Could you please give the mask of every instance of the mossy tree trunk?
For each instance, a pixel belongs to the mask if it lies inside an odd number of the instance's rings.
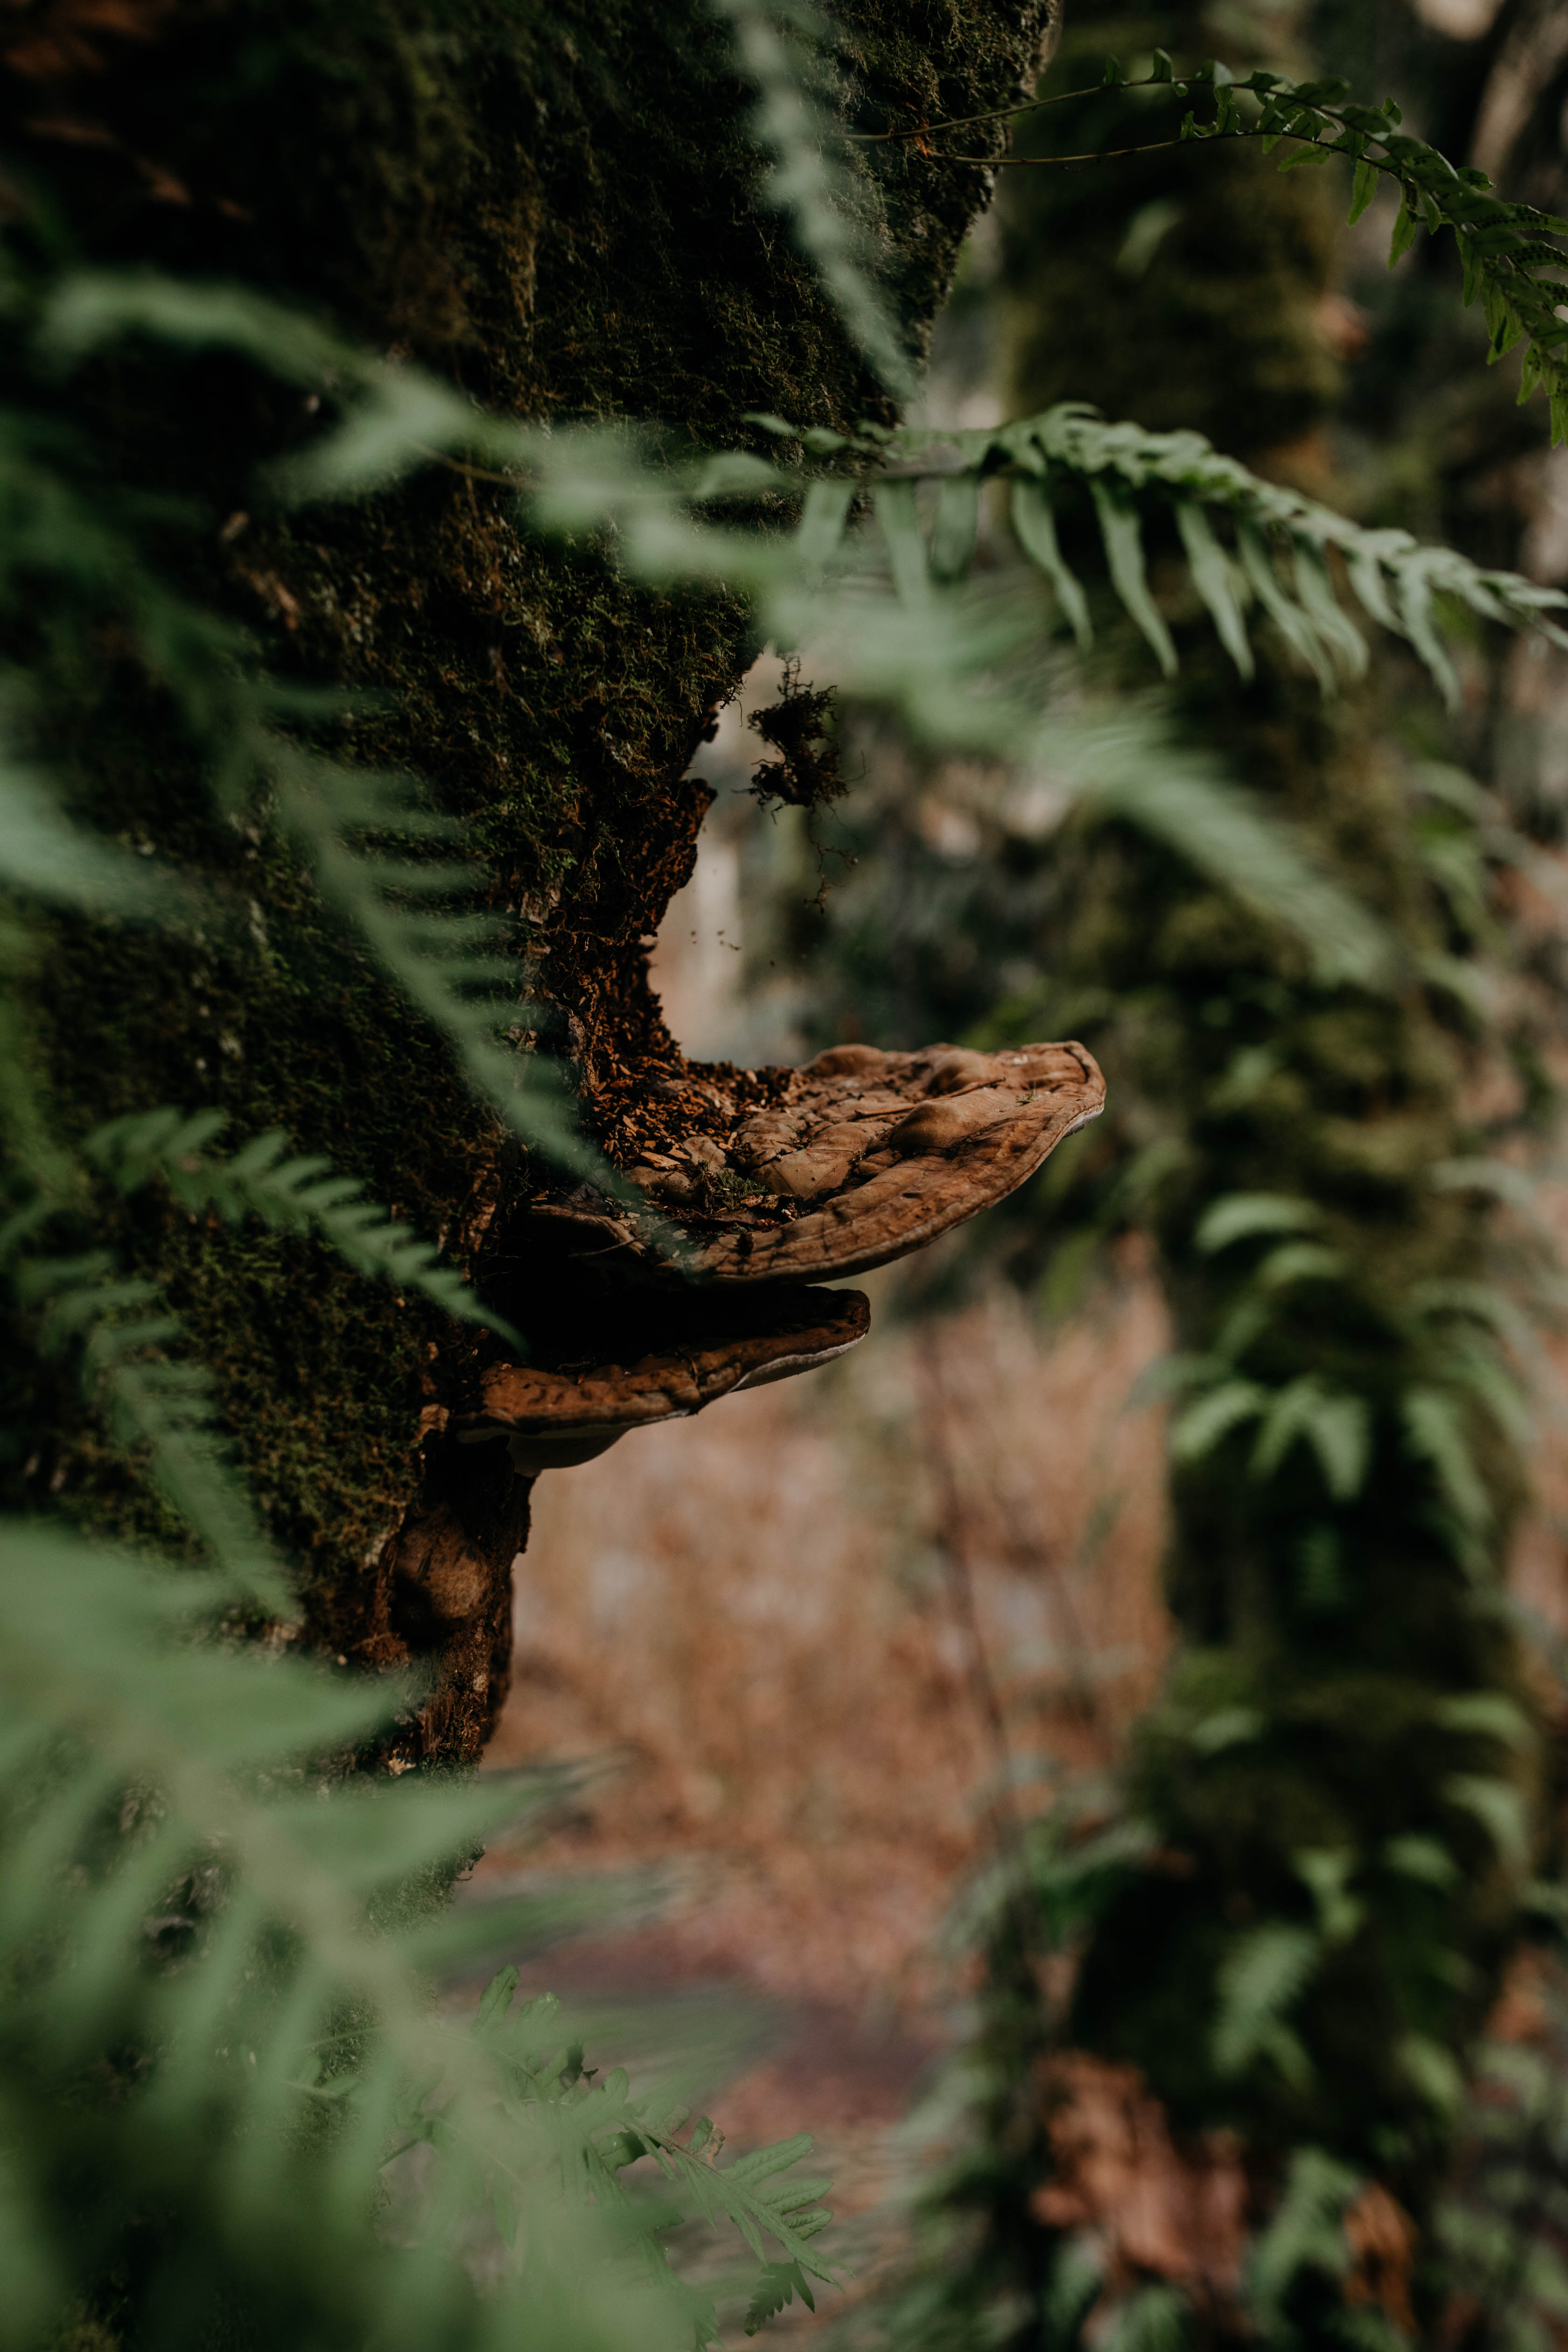
[[[837,427],[888,410],[776,212],[767,208],[727,27],[700,0],[652,9],[624,0],[137,0],[107,13],[58,0],[0,37],[0,100],[20,247],[38,275],[71,264],[241,283],[436,372],[504,415],[545,418],[651,417],[707,440],[734,441],[749,409]],[[167,559],[184,588],[249,628],[275,674],[374,696],[338,735],[358,759],[418,773],[437,806],[462,818],[534,965],[526,990],[547,1008],[541,1043],[568,1065],[590,1129],[614,1158],[655,1085],[679,1082],[682,1063],[647,981],[649,940],[689,872],[709,794],[685,772],[694,749],[755,653],[745,612],[721,597],[633,592],[594,557],[531,541],[505,489],[447,467],[363,503],[278,514],[257,500],[257,467],[315,429],[300,397],[226,356],[177,362],[138,349],[76,378],[68,404],[118,479],[190,500],[196,523],[167,531]],[[106,633],[90,677],[64,671],[16,624],[44,679],[37,731],[98,819],[124,840],[204,869],[236,921],[173,946],[85,921],[55,926],[35,997],[40,1066],[61,1134],[161,1102],[231,1110],[234,1139],[275,1125],[353,1175],[484,1284],[538,1172],[455,1076],[447,1050],[333,922],[290,846],[266,824],[220,822],[169,699]],[[122,1221],[122,1262],[163,1283],[219,1385],[233,1445],[277,1536],[305,1572],[308,1641],[357,1667],[437,1657],[437,1696],[399,1737],[395,1761],[475,1757],[505,1688],[510,1564],[526,1531],[527,1488],[494,1446],[460,1457],[439,1433],[474,1376],[474,1336],[348,1272],[305,1240],[207,1228],[144,1205]],[[1008,102],[1037,57],[1044,0],[856,0],[837,14],[852,102],[871,123]],[[159,1507],[84,1423],[67,1390],[26,1362],[27,1427],[10,1472],[13,1502],[52,1501],[100,1525],[156,1531]],[[893,148],[880,170],[889,282],[917,346],[940,300],[986,175],[970,169],[932,186]],[[526,1329],[527,1292],[503,1302]]]

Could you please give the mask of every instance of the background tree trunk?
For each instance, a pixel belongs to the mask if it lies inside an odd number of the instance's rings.
[[[1326,705],[1279,640],[1261,632],[1258,677],[1243,686],[1171,576],[1164,606],[1181,647],[1178,723],[1298,825],[1401,941],[1406,976],[1394,991],[1323,983],[1301,949],[1128,827],[1079,822],[1055,837],[1051,982],[1109,1072],[1110,1115],[1037,1202],[1047,1235],[1134,1223],[1148,1236],[1182,1354],[1277,1397],[1299,1381],[1363,1405],[1368,1460],[1339,1481],[1300,1435],[1260,1469],[1259,1423],[1241,1410],[1173,1466],[1166,1591],[1181,1642],[1163,1697],[1140,1728],[1123,1796],[1149,1846],[1046,1832],[1038,1916],[999,1906],[984,2049],[993,2095],[985,2137],[953,2199],[985,2217],[973,2271],[954,2291],[1023,2292],[1019,2335],[1077,2340],[1058,2241],[1101,2245],[1111,2295],[1162,2279],[1179,2287],[1210,2342],[1252,2339],[1238,2266],[1244,2233],[1276,2211],[1303,2148],[1384,2227],[1384,2270],[1363,2264],[1347,2286],[1401,2327],[1429,2324],[1445,2289],[1431,2225],[1468,2061],[1524,1927],[1518,1904],[1542,1791],[1501,1578],[1523,1480],[1514,1431],[1463,1383],[1463,1327],[1429,1318],[1429,1301],[1479,1297],[1497,1263],[1485,1203],[1432,1181],[1442,1163],[1494,1149],[1491,1115],[1522,1131],[1541,1107],[1507,1074],[1514,1043],[1442,983],[1440,959],[1476,951],[1434,876],[1434,824],[1405,751],[1488,758],[1473,725],[1447,735],[1434,698],[1385,648],[1365,689]],[[1075,398],[1158,429],[1197,428],[1231,456],[1344,504],[1328,437],[1346,308],[1335,284],[1337,189],[1238,142],[1010,176],[1002,210],[1002,295],[1016,416]],[[1164,44],[1182,70],[1220,47],[1216,12],[1194,4],[1143,11],[1078,0],[1049,89],[1093,88],[1107,53],[1129,63]],[[1111,89],[1027,123],[1019,148],[1044,155],[1115,151],[1160,135],[1146,104]],[[1289,2323],[1329,2340],[1348,2282],[1308,2259],[1290,2288]],[[1093,2179],[1107,2115],[1137,2110],[1144,2168],[1113,2199]],[[1468,1506],[1421,1437],[1410,1400],[1440,1394],[1472,1470]],[[1279,61],[1280,12],[1226,12],[1234,65]],[[1106,596],[1110,670],[1123,689],[1152,682],[1147,650]],[[1410,310],[1425,289],[1402,282],[1405,334],[1390,338],[1382,428],[1403,425],[1389,378],[1410,379]],[[993,977],[1035,940],[989,935],[980,950]],[[1087,506],[1068,560],[1092,573],[1099,537]],[[1058,1937],[1075,1954],[1071,1998],[1039,1952]],[[1454,434],[1452,461],[1481,476],[1481,435]],[[1148,2218],[1168,2196],[1188,2221],[1163,2237]],[[1388,513],[1443,538],[1449,515]],[[977,1034],[1001,1045],[1014,1017],[1004,1006]],[[1341,68],[1332,48],[1300,71]]]

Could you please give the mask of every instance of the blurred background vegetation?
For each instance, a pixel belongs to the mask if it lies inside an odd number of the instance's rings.
[[[863,2036],[816,2097],[878,2151],[890,2266],[911,2141],[870,2128],[899,2099],[870,2065],[957,2038],[963,2054],[927,2116],[946,2164],[917,2286],[896,2293],[894,2326],[915,2341],[1228,2342],[1263,2323],[1284,2340],[1546,2344],[1563,2319],[1558,1651],[1564,1629],[1556,1283],[1564,658],[1476,627],[1460,646],[1461,698],[1447,714],[1409,651],[1383,642],[1363,683],[1331,703],[1278,639],[1244,685],[1156,558],[1153,578],[1183,662],[1172,698],[1183,738],[1216,748],[1379,907],[1421,978],[1391,1002],[1315,982],[1300,951],[1136,833],[1073,814],[1051,776],[923,754],[876,720],[849,719],[838,745],[848,796],[808,813],[759,803],[747,788],[766,747],[733,709],[698,770],[720,789],[694,878],[666,922],[656,974],[687,1050],[754,1063],[862,1037],[887,1045],[1080,1034],[1107,1067],[1113,1108],[1008,1206],[880,1286],[881,1337],[809,1391],[643,1442],[616,1494],[552,1481],[521,1606],[521,1657],[585,1737],[584,1668],[614,1585],[668,1645],[670,1699],[632,1706],[643,1770],[608,1787],[574,1838],[689,1855],[702,1890],[664,1931],[672,1973],[734,1972],[793,2003],[790,2049],[736,2094],[793,2125],[821,2078],[802,2021],[826,1992]],[[1072,398],[1159,428],[1195,427],[1267,476],[1555,585],[1568,576],[1564,464],[1457,297],[1457,263],[1437,243],[1387,269],[1388,199],[1347,232],[1339,168],[1279,174],[1254,151],[1194,151],[1061,172],[1017,168],[971,238],[925,396],[932,423],[983,427]],[[1258,58],[1398,96],[1409,126],[1548,210],[1562,208],[1563,12],[1484,5],[1117,7],[1078,0],[1046,88],[1094,85],[1104,56]],[[1134,144],[1140,105],[1110,90],[1023,126],[1022,155]],[[1382,1400],[1366,1480],[1337,1479],[1312,1407],[1346,1383]],[[1095,672],[1126,694],[1150,686],[1149,648],[1104,592]],[[1300,1387],[1260,1481],[1255,1385]],[[694,1742],[674,1695],[695,1683],[742,1695]],[[1502,1332],[1533,1412],[1478,1369],[1478,1331]],[[768,1725],[816,1722],[811,1762],[763,1760]],[[1205,1420],[1165,1352],[1228,1369]],[[692,1559],[732,1624],[685,1631]],[[735,1533],[677,1496],[757,1492]],[[784,1601],[811,1564],[799,1657]],[[764,1516],[779,1566],[757,1578],[756,1528]],[[982,1886],[936,1936],[955,1882]],[[1272,2209],[1274,2255],[1242,2248]],[[1091,522],[1063,546],[1092,572]]]

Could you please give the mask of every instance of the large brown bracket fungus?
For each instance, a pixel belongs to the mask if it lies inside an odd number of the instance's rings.
[[[586,1279],[605,1283],[760,1285],[850,1276],[906,1255],[1004,1198],[1036,1172],[1057,1143],[1100,1113],[1104,1084],[1095,1062],[1079,1044],[1050,1044],[987,1054],[940,1045],[909,1055],[858,1045],[834,1046],[803,1067],[737,1071],[726,1066],[692,1066],[666,1087],[659,1147],[642,1143],[625,1171],[650,1200],[646,1219],[582,1188],[533,1201],[512,1243],[524,1267],[568,1256]],[[673,1256],[658,1237],[666,1219],[684,1233],[687,1247]]]

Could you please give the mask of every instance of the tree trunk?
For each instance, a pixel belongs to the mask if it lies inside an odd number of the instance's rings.
[[[1238,2224],[1274,2210],[1302,2147],[1327,2153],[1389,2224],[1386,2271],[1301,2268],[1289,2312],[1310,2334],[1350,2293],[1406,2327],[1439,2291],[1426,2235],[1464,2068],[1516,1938],[1522,1850],[1504,1814],[1534,1796],[1522,1678],[1500,1581],[1522,1471],[1509,1431],[1444,1369],[1462,1338],[1420,1302],[1479,1293],[1492,1263],[1484,1206],[1432,1181],[1435,1168],[1478,1151],[1477,1072],[1505,1058],[1453,996],[1415,976],[1464,948],[1423,860],[1393,743],[1378,741],[1403,684],[1394,658],[1355,700],[1325,706],[1276,639],[1243,687],[1200,629],[1182,630],[1181,725],[1299,825],[1402,941],[1409,977],[1395,992],[1323,985],[1300,949],[1127,830],[1079,838],[1056,977],[1129,1009],[1090,1037],[1137,1142],[1163,1150],[1139,1209],[1186,1360],[1234,1356],[1233,1382],[1277,1397],[1297,1381],[1358,1401],[1368,1456],[1338,1475],[1300,1434],[1260,1463],[1259,1423],[1242,1412],[1173,1466],[1167,1591],[1180,1642],[1164,1693],[1137,1735],[1128,1799],[1153,1850],[1094,1872],[1066,2040],[1152,2089],[1175,2143],[1147,2144],[1146,2197],[1191,2197],[1193,2227],[1156,2252],[1131,2206],[1099,2214],[1070,2150],[1075,2124],[1127,2079],[1050,2062],[1040,1999],[1005,1928],[993,2011],[994,2142],[965,2192],[986,2208],[995,2270],[1050,2292],[1040,2223],[1102,2221],[1123,2262],[1180,2284],[1214,2341],[1251,2340],[1259,2315],[1241,2309]],[[1336,373],[1321,331],[1332,258],[1333,196],[1313,172],[1282,177],[1253,143],[1144,156],[1088,174],[1018,173],[1003,222],[1016,414],[1081,397],[1158,428],[1196,427],[1237,457],[1332,497],[1322,426]],[[1082,0],[1058,79],[1081,86],[1106,51],[1130,58],[1157,37],[1188,68],[1212,50],[1207,12],[1193,5],[1146,16]],[[1152,135],[1135,102],[1113,92],[1039,122],[1040,152],[1117,148]],[[1440,1392],[1474,1470],[1467,1517],[1411,1400]],[[1297,1267],[1253,1281],[1268,1254],[1307,1242]],[[1229,2167],[1244,2203],[1227,2215],[1221,2178]],[[1230,1245],[1215,1218],[1238,1209]],[[1148,676],[1141,646],[1124,674]]]
[[[239,282],[437,373],[503,415],[553,419],[649,416],[715,443],[739,439],[747,410],[837,427],[889,409],[757,182],[761,165],[726,26],[699,0],[531,6],[516,0],[132,0],[115,10],[53,0],[9,24],[0,43],[0,107],[41,279],[52,262]],[[121,482],[182,496],[197,520],[162,533],[179,584],[247,627],[277,676],[372,694],[333,738],[357,759],[417,772],[436,805],[460,817],[534,963],[518,987],[546,1012],[539,1042],[568,1066],[590,1129],[614,1159],[629,1113],[683,1067],[647,980],[649,940],[690,868],[709,793],[686,772],[693,751],[754,654],[745,611],[722,596],[633,591],[594,554],[531,541],[505,488],[448,466],[363,502],[278,513],[257,496],[257,467],[313,429],[298,395],[231,357],[174,360],[138,346],[91,365],[58,396]],[[91,677],[71,672],[16,619],[12,634],[43,677],[37,734],[100,824],[207,876],[237,921],[169,942],[74,919],[54,924],[32,1002],[49,1111],[64,1137],[158,1103],[229,1109],[235,1141],[276,1124],[343,1170],[478,1277],[540,1172],[454,1074],[447,1047],[340,929],[263,810],[222,819],[168,696],[105,627]],[[470,1397],[479,1358],[473,1332],[358,1277],[305,1239],[221,1229],[141,1203],[121,1218],[121,1262],[163,1285],[218,1384],[236,1452],[277,1537],[303,1570],[310,1643],[364,1667],[434,1656],[436,1696],[394,1743],[393,1763],[475,1758],[505,1692],[510,1569],[527,1526],[526,1489],[496,1446],[459,1451],[441,1434],[447,1412]],[[855,0],[838,17],[851,106],[869,126],[1006,104],[1037,58],[1046,0]],[[10,1481],[13,1506],[48,1497],[100,1527],[166,1534],[156,1501],[42,1374],[30,1433]],[[889,284],[918,347],[987,179],[975,168],[927,179],[893,146],[877,167]],[[527,1291],[505,1303],[527,1328]]]

